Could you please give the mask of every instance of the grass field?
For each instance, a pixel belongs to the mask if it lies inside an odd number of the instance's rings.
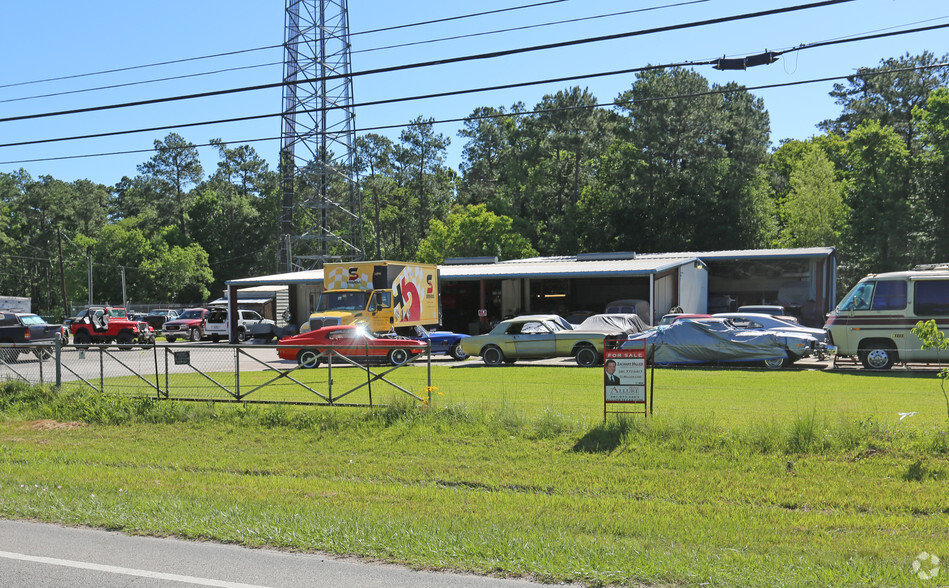
[[[92,525],[124,531],[349,554],[415,566],[598,585],[725,586],[919,586],[945,584],[915,577],[912,561],[923,550],[949,558],[949,441],[945,403],[934,374],[755,370],[656,370],[654,417],[603,417],[601,371],[575,368],[526,366],[486,368],[473,364],[433,368],[432,405],[420,405],[390,390],[373,392],[388,406],[371,409],[182,403],[0,385],[0,516]],[[424,367],[400,370],[399,383],[427,397]],[[333,370],[337,386],[366,377],[353,370]],[[319,384],[326,370],[310,370],[300,376]]]

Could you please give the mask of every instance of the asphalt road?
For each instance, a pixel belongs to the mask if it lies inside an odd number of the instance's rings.
[[[88,528],[76,528],[42,523],[0,520],[0,584],[5,588],[104,588],[133,586],[144,588],[195,586],[211,586],[229,588],[274,587],[359,587],[424,588],[451,587],[518,588],[540,585],[529,581],[494,578],[463,574],[416,571],[397,565],[371,563],[319,554],[294,553],[267,549],[252,549],[232,545],[164,538],[134,536]]]

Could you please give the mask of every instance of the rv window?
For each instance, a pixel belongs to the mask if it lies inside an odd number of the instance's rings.
[[[871,281],[867,281],[858,284],[842,301],[838,308],[843,311],[862,310],[869,310],[875,282]]]
[[[915,282],[915,315],[920,316],[949,315],[949,280],[927,280]]]
[[[906,282],[902,280],[896,281],[878,281],[872,304],[872,310],[884,311],[887,310],[902,310],[906,308],[906,297],[907,293]]]

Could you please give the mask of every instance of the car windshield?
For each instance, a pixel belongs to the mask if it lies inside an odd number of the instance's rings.
[[[37,325],[46,324],[46,321],[37,315],[24,315],[20,317],[21,321],[24,325]]]
[[[188,320],[201,319],[204,314],[202,310],[185,310],[178,318],[182,320]]]
[[[148,314],[152,316],[168,316],[169,312],[168,310],[150,310]]]
[[[357,310],[365,310],[367,301],[367,292],[354,291],[356,292],[324,292],[320,297],[319,303],[317,307],[317,311],[325,311],[344,310],[348,311]]]
[[[416,336],[424,339],[429,337],[429,333],[424,327],[419,325],[414,327],[415,332]]]
[[[115,308],[111,308],[107,310],[110,318],[127,318],[127,314],[125,309]]]

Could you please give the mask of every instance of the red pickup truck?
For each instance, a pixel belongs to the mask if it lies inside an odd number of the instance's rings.
[[[155,341],[154,331],[145,321],[135,321],[129,319],[125,308],[109,307],[89,307],[81,312],[69,322],[75,345],[102,344],[116,343],[121,347],[130,347],[136,344],[143,345],[152,345]]]
[[[201,341],[205,336],[205,330],[209,316],[209,310],[202,308],[192,308],[184,311],[177,318],[173,320],[166,321],[162,328],[162,333],[168,342],[173,342],[180,338],[185,338],[193,342]]]

